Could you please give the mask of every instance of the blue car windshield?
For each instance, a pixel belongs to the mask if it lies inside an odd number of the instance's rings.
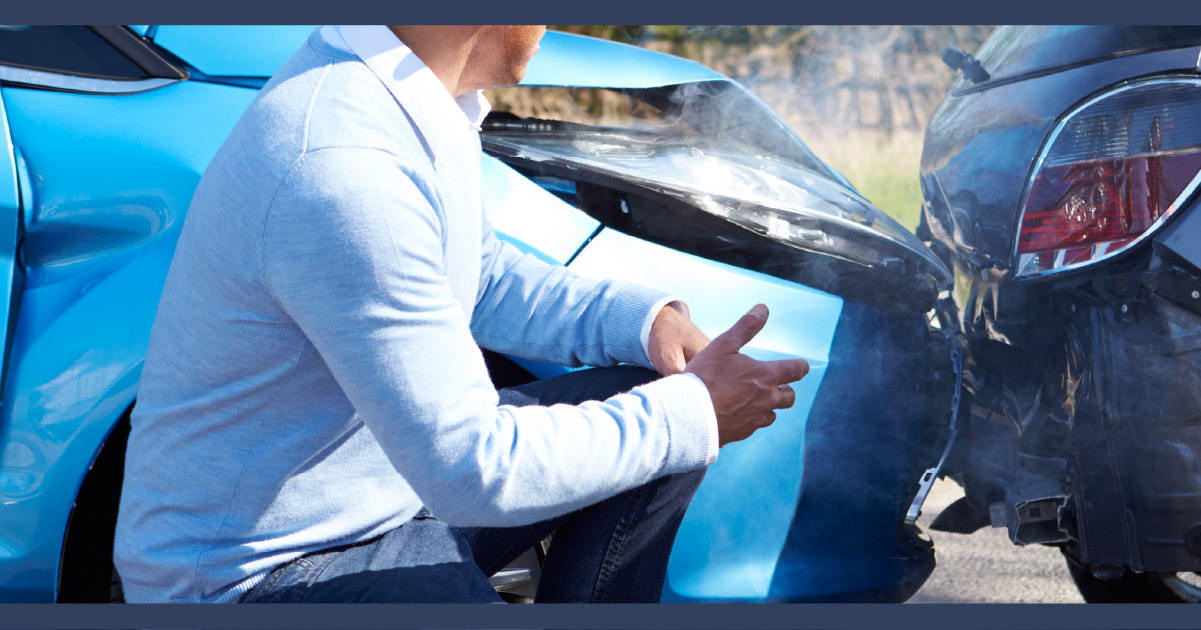
[[[535,143],[543,132],[570,132],[638,137],[647,143],[666,143],[725,148],[748,156],[761,157],[790,164],[841,185],[843,180],[814,154],[788,125],[742,87],[727,81],[710,81],[643,89],[621,89],[521,86],[487,90],[486,95],[494,109],[484,126],[484,134],[503,135],[512,141],[522,136]]]

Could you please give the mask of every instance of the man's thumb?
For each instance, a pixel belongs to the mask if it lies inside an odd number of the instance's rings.
[[[729,329],[714,339],[711,345],[719,346],[724,353],[736,353],[763,329],[768,317],[768,308],[762,304],[758,304],[742,317]]]

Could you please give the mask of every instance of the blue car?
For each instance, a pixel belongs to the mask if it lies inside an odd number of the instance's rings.
[[[913,523],[954,432],[961,370],[958,347],[929,314],[950,285],[950,272],[919,240],[864,199],[760,100],[732,80],[693,62],[617,43],[548,32],[521,85],[495,91],[482,135],[484,206],[500,236],[527,253],[587,275],[628,279],[668,291],[688,302],[698,327],[714,337],[758,301],[770,306],[773,318],[745,352],[759,359],[805,358],[812,372],[796,386],[797,402],[767,430],[722,449],[686,515],[671,554],[663,601],[683,602],[905,601],[935,568],[932,542]],[[5,326],[0,424],[0,602],[111,602],[120,583],[110,563],[126,438],[156,305],[195,186],[225,137],[271,75],[307,38],[314,27],[150,26],[0,26],[0,321]],[[489,367],[498,386],[552,376],[569,368],[488,353]]]

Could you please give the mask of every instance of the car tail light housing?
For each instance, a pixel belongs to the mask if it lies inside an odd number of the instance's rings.
[[[1070,112],[1055,128],[1038,159],[1023,200],[1015,250],[1018,277],[1036,277],[1090,265],[1127,251],[1158,230],[1192,194],[1201,180],[1201,78],[1171,77],[1129,83],[1092,99]]]

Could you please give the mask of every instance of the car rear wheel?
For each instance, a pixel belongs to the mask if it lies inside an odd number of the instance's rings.
[[[1098,579],[1089,570],[1079,566],[1074,559],[1065,556],[1070,574],[1084,600],[1089,603],[1201,603],[1201,575],[1193,573],[1157,573],[1153,572],[1139,573],[1128,571],[1119,578],[1106,580]]]
[[[126,411],[106,440],[80,487],[68,524],[63,546],[56,601],[62,603],[106,603],[123,601],[123,592],[112,562],[114,537],[123,477],[125,454],[130,427],[129,420],[130,411]]]

